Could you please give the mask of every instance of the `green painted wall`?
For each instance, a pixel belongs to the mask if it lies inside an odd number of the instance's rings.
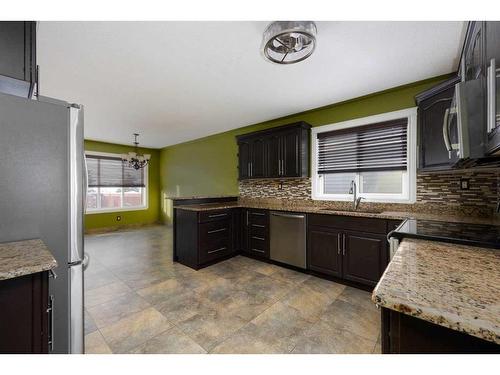
[[[123,226],[149,224],[160,222],[160,181],[159,177],[160,155],[160,150],[144,148],[140,148],[140,152],[144,153],[151,154],[148,173],[148,209],[135,211],[122,211],[113,213],[85,214],[85,229],[88,230],[104,228],[113,228]],[[85,141],[85,150],[120,154],[133,151],[133,147],[129,146],[87,140],[86,140]],[[121,221],[116,220],[117,215],[121,215]]]
[[[160,172],[162,200],[161,205],[161,215],[164,222],[171,222],[172,209],[170,201],[165,198],[171,196],[215,195],[238,194],[237,167],[237,149],[235,136],[241,134],[285,124],[300,120],[308,122],[313,126],[318,126],[408,108],[415,106],[414,96],[450,76],[446,75],[433,78],[331,105],[249,126],[161,149],[160,160]]]

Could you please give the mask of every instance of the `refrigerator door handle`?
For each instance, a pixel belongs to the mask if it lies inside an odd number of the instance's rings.
[[[84,184],[86,184],[85,165],[83,139],[83,107],[77,108],[72,105],[69,109],[70,121],[70,127],[69,131],[70,139],[69,149],[70,169],[70,229],[70,255],[69,263],[74,263],[83,260],[83,217],[85,193],[84,188]]]
[[[86,253],[85,252],[84,257],[82,262],[83,268],[84,272],[88,267],[90,260],[90,256]]]

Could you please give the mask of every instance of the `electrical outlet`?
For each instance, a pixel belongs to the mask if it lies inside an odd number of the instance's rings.
[[[461,178],[460,181],[460,186],[461,190],[469,190],[469,179]]]
[[[116,221],[121,221],[121,216],[119,215],[117,216],[116,217]]]

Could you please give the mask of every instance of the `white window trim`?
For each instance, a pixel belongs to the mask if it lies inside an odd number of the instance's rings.
[[[101,209],[103,208],[95,209],[90,209],[90,210],[85,207],[85,214],[88,215],[108,213],[121,212],[139,211],[148,210],[149,206],[148,191],[149,193],[149,180],[148,176],[149,172],[149,163],[144,169],[145,192],[144,193],[144,204],[133,208],[115,208]],[[110,153],[91,151],[85,151],[85,155],[103,156],[114,157],[121,157],[121,154]],[[122,190],[122,203],[123,201],[123,188]]]
[[[357,193],[357,197],[363,197],[365,202],[394,203],[400,203],[411,204],[416,202],[416,174],[417,152],[417,107],[410,108],[371,116],[356,119],[312,128],[311,135],[312,197],[313,200],[347,201],[352,201],[354,195],[350,194],[325,194],[321,192],[322,186],[320,182],[320,178],[317,172],[318,156],[317,134],[329,131],[345,129],[403,118],[408,118],[407,146],[408,154],[408,184],[405,183],[406,179],[403,179],[403,192],[404,198],[397,198],[391,197],[391,194],[376,194],[360,193],[359,174],[356,179]]]

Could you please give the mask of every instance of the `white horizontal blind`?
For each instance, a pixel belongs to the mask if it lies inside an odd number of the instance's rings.
[[[323,192],[326,194],[348,194],[351,186],[351,182],[356,179],[356,173],[336,173],[334,174],[326,174],[322,175],[323,177]]]
[[[407,118],[403,118],[380,123],[321,133],[317,135],[318,147],[318,174],[374,171],[385,170],[407,170]]]
[[[403,191],[403,175],[404,171],[373,171],[371,172],[364,172],[360,173],[360,193],[385,194],[401,194]],[[336,176],[338,174],[332,174],[332,176]]]
[[[121,158],[108,156],[92,155],[86,155],[88,175],[88,187],[145,187],[144,178],[144,169],[135,170],[135,169],[122,162]]]

